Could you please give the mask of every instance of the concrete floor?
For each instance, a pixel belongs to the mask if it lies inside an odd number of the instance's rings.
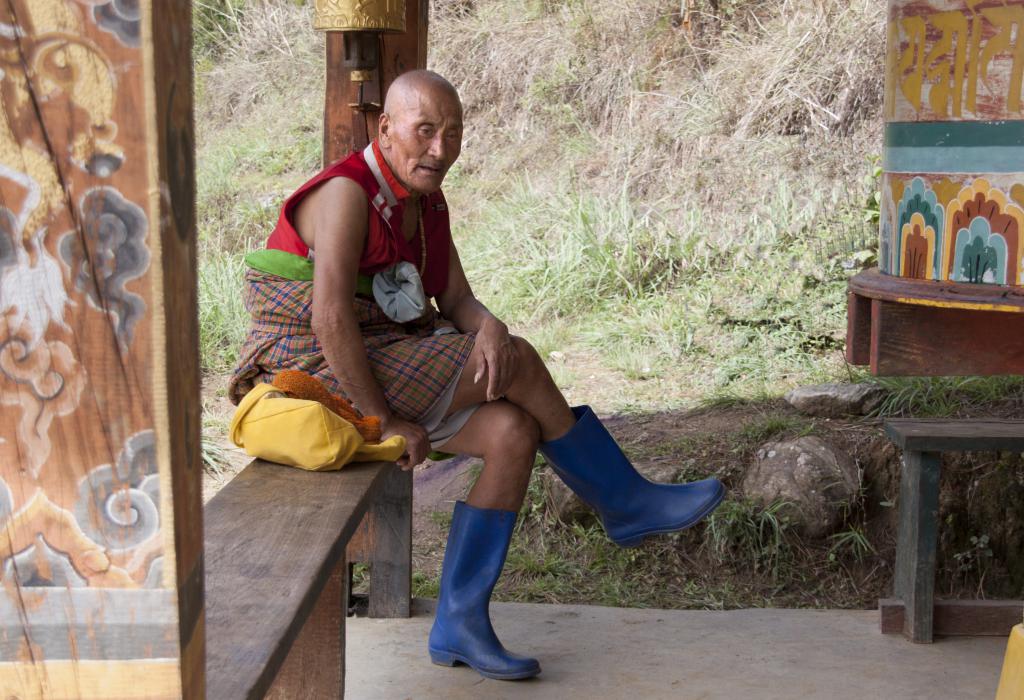
[[[828,700],[994,698],[1006,645],[1005,638],[947,638],[930,645],[917,645],[878,632],[878,612],[794,610],[687,611],[644,610],[562,605],[493,604],[492,620],[506,647],[538,657],[544,673],[530,681],[508,682],[485,680],[467,667],[446,668],[430,665],[425,646],[432,618],[432,601],[416,601],[414,617],[406,620],[349,619],[346,630],[347,664],[346,697],[350,700],[443,700],[520,698],[562,700],[587,699],[758,699],[824,698]]]

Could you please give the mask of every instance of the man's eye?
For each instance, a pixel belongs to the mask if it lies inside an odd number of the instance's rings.
[[[419,133],[424,136],[432,136],[434,132],[434,128],[424,126],[419,128]]]

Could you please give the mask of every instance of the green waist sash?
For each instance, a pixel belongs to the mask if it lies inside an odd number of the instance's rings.
[[[246,265],[252,269],[295,281],[313,281],[314,262],[306,257],[300,256],[286,251],[274,249],[262,249],[248,253],[244,259]],[[363,296],[373,297],[372,278],[366,275],[359,274],[357,278],[356,293]]]

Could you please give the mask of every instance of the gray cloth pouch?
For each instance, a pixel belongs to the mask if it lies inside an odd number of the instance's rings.
[[[427,301],[421,278],[415,266],[407,261],[403,261],[390,268],[373,275],[372,288],[374,298],[386,316],[397,323],[407,323],[422,318],[428,309]]]

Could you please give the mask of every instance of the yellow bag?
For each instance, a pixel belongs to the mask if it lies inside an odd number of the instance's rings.
[[[289,398],[272,385],[264,383],[256,386],[243,398],[236,410],[230,428],[231,441],[252,456],[312,471],[336,470],[353,461],[395,461],[405,453],[405,439],[401,436],[394,436],[380,443],[366,443],[353,425],[317,401]]]

